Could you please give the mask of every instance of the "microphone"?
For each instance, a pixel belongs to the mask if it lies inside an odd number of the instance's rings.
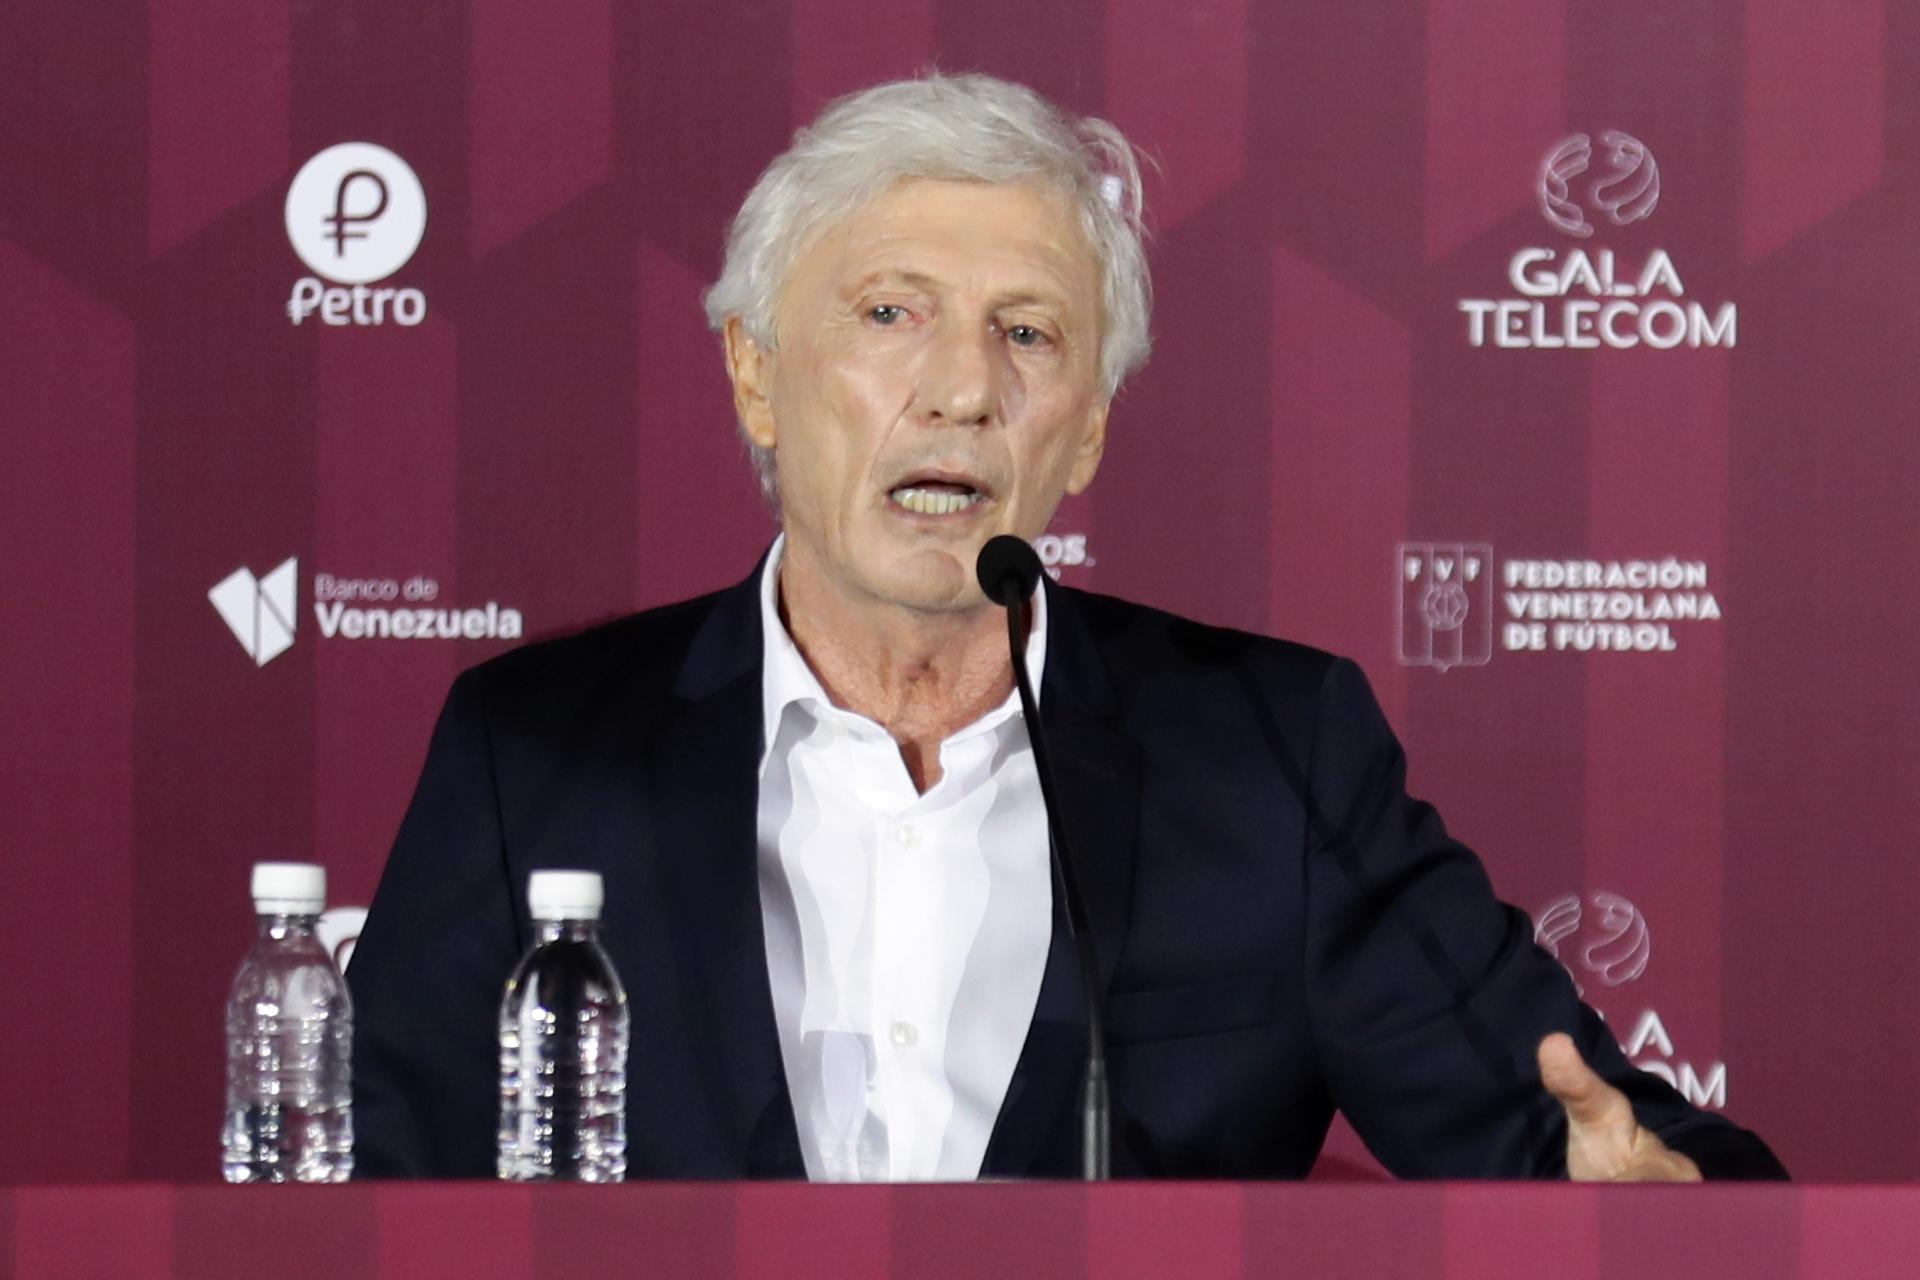
[[[1050,760],[1026,662],[1026,643],[1030,620],[1030,601],[1043,569],[1036,553],[1024,539],[1004,534],[989,539],[979,551],[975,575],[988,598],[1006,609],[1011,657],[1019,699],[1033,751],[1045,809],[1055,890],[1064,904],[1069,935],[1075,948],[1087,1014],[1087,1040],[1080,1094],[1082,1177],[1089,1182],[1109,1179],[1111,1107],[1108,1085],[1099,959],[1075,861],[1060,820]]]

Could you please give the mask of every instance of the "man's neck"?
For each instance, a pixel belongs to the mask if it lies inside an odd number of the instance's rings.
[[[989,713],[1009,696],[1014,684],[1002,610],[989,604],[956,611],[917,611],[877,601],[863,605],[847,601],[804,572],[791,573],[783,560],[778,579],[779,610],[790,637],[834,704],[878,722],[895,738],[916,788],[923,793],[940,780],[939,746],[946,738]]]

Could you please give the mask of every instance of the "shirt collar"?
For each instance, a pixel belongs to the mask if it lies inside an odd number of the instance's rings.
[[[759,590],[763,641],[763,753],[771,751],[787,707],[797,701],[817,715],[830,713],[858,723],[865,718],[834,706],[780,618],[778,606],[778,573],[786,540],[783,532],[772,545],[762,572]],[[1033,593],[1026,659],[1037,705],[1046,655],[1047,605],[1045,589],[1037,583]],[[1020,713],[1017,688],[1004,703],[953,736],[957,738],[995,727]]]

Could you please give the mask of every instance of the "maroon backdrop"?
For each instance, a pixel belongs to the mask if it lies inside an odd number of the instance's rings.
[[[1,778],[0,1180],[211,1177],[221,1089],[220,1003],[250,928],[245,868],[261,857],[324,861],[340,903],[367,901],[451,674],[515,642],[718,586],[743,574],[770,534],[735,437],[716,347],[697,309],[729,216],[758,170],[831,95],[928,66],[998,72],[1123,126],[1152,154],[1157,355],[1116,408],[1106,473],[1056,521],[1062,580],[1337,649],[1362,660],[1413,754],[1413,779],[1528,910],[1640,1062],[1763,1131],[1803,1176],[1884,1180],[1920,1174],[1913,837],[1905,820],[1919,775],[1919,442],[1903,410],[1920,398],[1919,81],[1920,11],[1884,0],[1406,1],[1401,4],[979,0],[577,3],[52,0],[10,6],[0,31],[0,712],[10,746]],[[325,201],[292,210],[313,246],[324,214],[343,215],[333,253],[398,257],[378,273],[317,278],[289,233],[289,188],[310,160]],[[415,252],[393,247],[405,175],[418,175],[426,226]],[[392,152],[357,189],[321,152],[354,141]],[[462,639],[366,635],[419,606]]]

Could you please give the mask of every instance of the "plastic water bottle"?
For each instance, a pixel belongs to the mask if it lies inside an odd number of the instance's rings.
[[[538,936],[506,985],[499,1018],[500,1096],[497,1172],[501,1180],[623,1181],[626,1169],[625,1094],[630,1022],[625,992],[597,936],[604,889],[598,873],[576,871],[534,871],[529,881],[529,906]]]
[[[227,1008],[228,1075],[223,1170],[227,1182],[343,1182],[352,1172],[351,1069],[352,1009],[347,987],[313,930],[326,899],[326,872],[320,865],[262,862],[253,868],[251,886],[258,922],[257,938],[234,979]]]

